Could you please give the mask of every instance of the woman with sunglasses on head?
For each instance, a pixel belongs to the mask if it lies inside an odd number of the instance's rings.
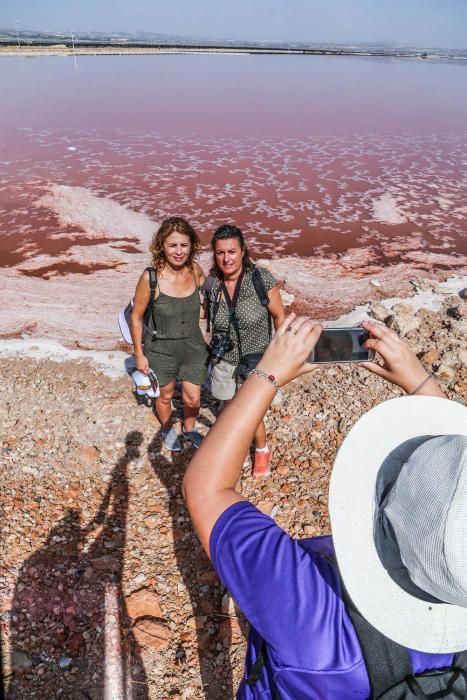
[[[277,281],[268,269],[255,267],[250,257],[242,231],[237,226],[223,225],[216,230],[211,241],[213,253],[213,265],[205,286],[208,308],[208,317],[212,332],[212,395],[226,404],[231,400],[249,371],[254,368],[271,339],[272,327],[278,328],[284,317],[284,310]],[[271,451],[267,445],[264,421],[259,424],[254,436],[255,452],[253,476],[258,477],[267,475],[270,470]]]
[[[157,282],[153,311],[148,320],[147,332],[143,339],[143,321],[151,296],[149,271],[145,270],[137,285],[131,319],[131,332],[137,369],[147,374],[151,368],[157,375],[160,387],[160,395],[156,400],[156,409],[161,425],[161,435],[165,446],[172,451],[181,451],[181,444],[172,422],[172,403],[177,377],[181,380],[184,420],[182,432],[184,439],[192,443],[195,448],[199,447],[203,436],[196,430],[196,420],[199,413],[201,385],[206,381],[208,353],[199,325],[201,306],[201,288],[205,280],[205,275],[196,260],[200,245],[198,237],[192,226],[181,217],[171,217],[162,222],[151,243],[152,264],[156,272]]]

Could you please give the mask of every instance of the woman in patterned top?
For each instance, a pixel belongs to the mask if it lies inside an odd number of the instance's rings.
[[[250,258],[242,232],[239,228],[229,225],[224,225],[217,229],[211,241],[213,252],[213,266],[210,274],[214,276],[214,282],[207,292],[213,339],[231,337],[223,356],[213,363],[212,380],[212,395],[226,404],[232,399],[241,382],[238,372],[240,358],[249,354],[263,353],[270,341],[270,314],[275,330],[283,322],[284,310],[277,281],[268,269],[262,268],[258,270],[269,301],[267,306],[263,305],[253,284],[253,274],[254,266]],[[267,475],[270,470],[271,452],[267,445],[265,425],[262,421],[255,434],[255,456],[253,474],[256,477]],[[236,318],[232,319],[231,307],[234,303]]]

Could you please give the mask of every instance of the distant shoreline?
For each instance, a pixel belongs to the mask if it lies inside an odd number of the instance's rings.
[[[67,43],[24,44],[20,46],[14,43],[0,45],[0,56],[24,56],[87,55],[182,54],[272,55],[352,56],[371,57],[382,57],[424,59],[434,58],[438,59],[453,60],[453,55],[432,54],[422,51],[372,50],[335,48],[301,48],[201,45],[197,46],[176,44],[143,45],[135,44],[127,44],[123,45],[90,43],[82,44],[75,42],[74,48]]]

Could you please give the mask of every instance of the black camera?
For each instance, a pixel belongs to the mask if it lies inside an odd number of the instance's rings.
[[[229,334],[219,333],[213,333],[210,345],[212,359],[216,361],[220,361],[225,355],[232,350],[234,346]]]

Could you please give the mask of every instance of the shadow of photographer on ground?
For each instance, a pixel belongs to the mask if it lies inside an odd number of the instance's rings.
[[[127,434],[124,454],[119,458],[111,474],[111,479],[95,516],[86,526],[82,524],[79,510],[70,508],[50,532],[44,545],[24,562],[19,573],[10,614],[10,673],[7,679],[7,700],[25,700],[31,697],[100,700],[144,700],[149,697],[144,669],[125,606],[122,588],[122,576],[128,504],[128,465],[139,456],[143,435],[137,431]]]

